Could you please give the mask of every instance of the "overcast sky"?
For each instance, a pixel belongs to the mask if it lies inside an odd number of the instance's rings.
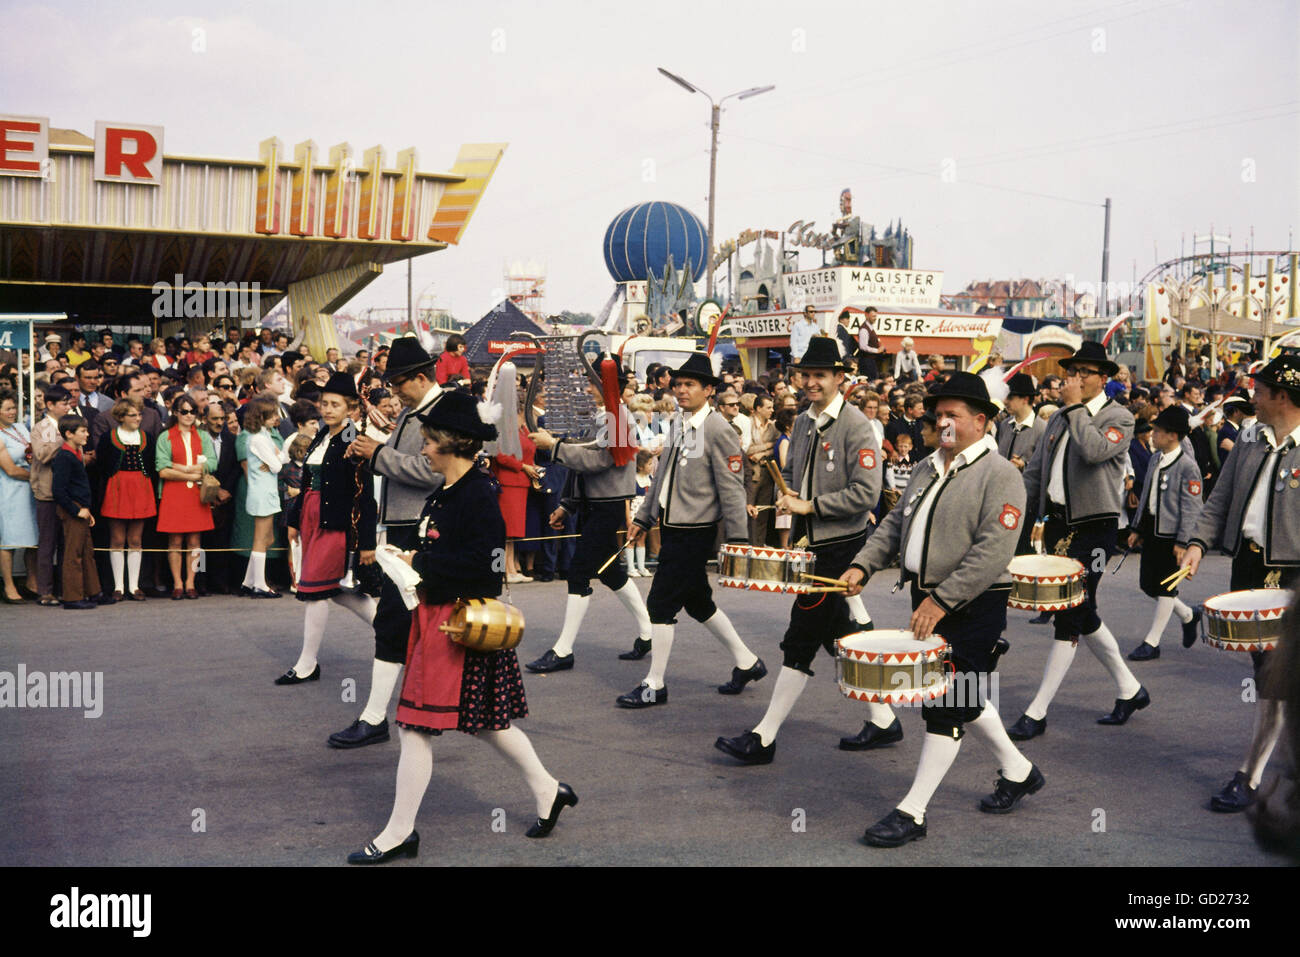
[[[546,308],[596,312],[613,288],[600,253],[604,230],[620,209],[659,198],[707,215],[709,104],[658,75],[661,65],[717,96],[774,83],[776,91],[724,106],[718,161],[717,234],[720,241],[746,228],[785,228],[798,218],[830,225],[841,187],[853,189],[856,213],[881,226],[900,217],[914,233],[917,267],[946,270],[945,292],[956,292],[971,279],[1100,277],[1104,197],[1112,197],[1111,276],[1124,281],[1179,253],[1181,237],[1213,228],[1242,248],[1283,249],[1300,219],[1300,15],[1295,0],[1091,0],[959,3],[705,2],[345,2],[40,3],[3,1],[0,37],[0,112],[49,116],[52,125],[93,133],[95,119],[162,124],[168,153],[255,158],[262,138],[385,148],[418,147],[422,170],[448,169],[463,141],[508,141],[509,148],[460,246],[416,259],[414,283],[462,318],[477,318],[499,298],[505,262],[534,259],[548,267]],[[405,304],[405,267],[391,267],[346,308]],[[205,30],[206,52],[192,51],[195,27]]]

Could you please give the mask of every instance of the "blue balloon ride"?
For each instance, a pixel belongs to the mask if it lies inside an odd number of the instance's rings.
[[[608,270],[617,283],[661,279],[670,256],[674,269],[681,270],[689,260],[693,280],[697,281],[704,275],[707,244],[707,230],[703,222],[686,208],[671,203],[655,201],[640,204],[626,209],[616,216],[607,229],[603,246],[605,262]]]

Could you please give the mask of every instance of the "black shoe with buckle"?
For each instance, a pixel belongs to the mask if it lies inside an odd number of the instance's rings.
[[[564,808],[575,806],[578,802],[578,796],[567,783],[560,782],[557,789],[557,793],[550,810],[549,817],[541,818],[525,832],[525,836],[531,838],[545,838],[550,834],[558,820],[559,815]]]
[[[900,722],[897,718],[886,728],[879,727],[869,720],[865,722],[862,730],[855,736],[841,738],[839,744],[840,750],[853,751],[862,751],[884,747],[898,742],[903,739],[903,730]]]
[[[1025,741],[1041,735],[1046,731],[1046,719],[1032,719],[1025,713],[1007,730],[1008,736],[1015,741]]]
[[[761,659],[757,659],[755,664],[748,669],[743,670],[733,666],[731,678],[727,683],[718,687],[718,692],[727,695],[739,695],[747,683],[759,680],[768,673],[764,663]]]
[[[319,680],[321,675],[321,670],[318,663],[313,671],[308,675],[304,677],[297,675],[296,671],[292,668],[283,675],[274,680],[274,684],[279,685],[291,685]]]
[[[573,653],[563,656],[557,655],[553,649],[549,649],[545,654],[536,660],[525,665],[527,670],[534,673],[548,673],[565,670],[570,670],[574,667],[575,657]]]
[[[1196,607],[1193,611],[1193,616],[1190,621],[1182,624],[1182,642],[1184,648],[1189,648],[1196,643],[1199,631],[1199,627],[1202,617],[1202,610]]]
[[[1107,725],[1123,725],[1130,718],[1133,713],[1146,707],[1150,704],[1150,697],[1145,687],[1140,687],[1138,692],[1129,699],[1117,699],[1113,711],[1109,714],[1096,720],[1098,724]]]
[[[634,646],[632,650],[628,652],[622,653],[618,656],[620,660],[640,660],[646,656],[651,650],[651,641],[647,639],[637,638],[634,642]]]
[[[377,726],[363,721],[359,717],[349,728],[331,735],[328,739],[329,746],[341,749],[347,749],[356,748],[388,741],[390,737],[387,721],[385,717]]]
[[[715,747],[746,765],[762,765],[772,763],[775,751],[775,741],[766,746],[762,744],[760,736],[755,731],[747,731],[734,738],[719,737],[715,743]]]
[[[1039,769],[1032,764],[1030,771],[1024,782],[1011,782],[1000,774],[995,786],[994,793],[981,799],[979,805],[981,810],[988,813],[1001,814],[1010,813],[1018,802],[1026,795],[1035,793],[1044,786],[1045,780]]]
[[[1154,646],[1144,641],[1132,652],[1127,656],[1129,660],[1136,661],[1142,661],[1155,660],[1160,657],[1160,650],[1158,646]]]
[[[1210,806],[1213,811],[1221,813],[1233,813],[1242,811],[1253,804],[1256,798],[1256,788],[1250,786],[1247,775],[1243,772],[1237,771],[1231,782],[1218,794],[1211,797]]]
[[[883,819],[867,829],[861,841],[869,846],[890,848],[899,846],[925,837],[927,833],[927,824],[918,823],[909,815],[896,808]]]
[[[413,858],[418,855],[419,843],[418,831],[414,831],[407,839],[397,846],[388,851],[380,852],[372,842],[360,851],[350,853],[347,859],[348,864],[367,865],[378,865],[399,857],[408,857]]]
[[[616,703],[619,707],[631,709],[639,709],[668,703],[668,694],[666,686],[657,690],[653,689],[643,681],[637,688],[617,698]]]
[[[1043,611],[1037,616],[1028,620],[1028,623],[1033,624],[1046,624],[1051,622],[1051,612]]]

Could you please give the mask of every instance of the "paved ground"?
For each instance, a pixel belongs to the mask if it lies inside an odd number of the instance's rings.
[[[1249,738],[1254,706],[1240,701],[1249,660],[1199,646],[1184,652],[1171,624],[1160,661],[1134,665],[1154,701],[1121,729],[1094,724],[1113,704],[1114,690],[1100,664],[1082,648],[1049,716],[1049,732],[1025,747],[1046,776],[1047,787],[1007,817],[981,814],[975,802],[992,789],[997,769],[972,737],[930,807],[930,837],[899,850],[873,850],[856,843],[862,829],[888,812],[910,786],[924,732],[919,712],[903,711],[906,740],[885,752],[849,753],[836,750],[838,737],[859,729],[865,710],[840,695],[827,657],[778,740],[775,764],[740,768],[712,747],[715,738],[751,728],[765,708],[777,670],[788,599],[720,590],[716,597],[773,673],[737,698],[715,693],[732,666],[706,631],[692,621],[679,627],[668,679],[672,702],[644,712],[618,711],[612,699],[637,685],[647,665],[617,660],[635,637],[618,600],[599,588],[577,648],[577,670],[554,676],[526,676],[532,717],[522,723],[552,773],[573,785],[581,800],[546,842],[522,837],[534,814],[524,784],[487,746],[452,732],[436,741],[434,775],[419,818],[422,864],[699,864],[1227,866],[1279,863],[1255,847],[1246,818],[1211,814],[1206,801],[1235,771]],[[392,803],[398,741],[349,752],[327,749],[324,738],[352,722],[360,706],[341,699],[347,678],[368,690],[372,641],[360,621],[335,608],[322,653],[322,682],[282,689],[271,682],[297,658],[302,616],[299,603],[210,598],[197,602],[152,601],[81,612],[0,605],[0,671],[103,671],[103,715],[89,720],[77,709],[0,710],[0,865],[281,864],[334,866],[382,829]],[[999,689],[1001,714],[1014,721],[1038,685],[1050,632],[1012,611]],[[1103,613],[1127,654],[1147,628],[1151,605],[1136,589],[1136,559],[1102,583]],[[517,585],[512,597],[529,619],[520,659],[529,661],[550,646],[561,624],[563,584]],[[905,593],[889,594],[891,575],[881,574],[864,594],[879,627],[906,625]],[[1183,596],[1200,599],[1227,589],[1228,560],[1213,557]]]

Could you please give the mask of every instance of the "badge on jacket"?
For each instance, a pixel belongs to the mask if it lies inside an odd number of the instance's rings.
[[[1111,442],[1117,444],[1123,440],[1123,432],[1119,429],[1115,427],[1110,427],[1105,432],[1106,438]]]
[[[859,450],[858,455],[860,468],[871,469],[875,468],[876,462],[875,449],[868,448]]]
[[[738,474],[740,474],[742,467],[743,456],[739,455],[734,455],[732,456],[728,456],[728,466],[731,472]]]
[[[1192,479],[1188,481],[1188,489],[1189,493],[1195,496],[1199,496],[1201,493],[1201,482],[1198,480]]]
[[[1007,530],[1014,530],[1018,528],[1021,516],[1021,511],[1009,503],[1005,503],[999,516],[999,521]]]

